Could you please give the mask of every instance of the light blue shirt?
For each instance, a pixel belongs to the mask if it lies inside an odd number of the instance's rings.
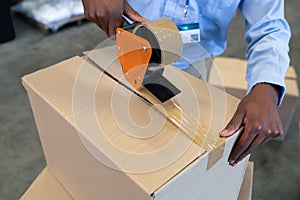
[[[141,14],[142,16],[151,20],[162,17],[166,17],[171,19],[177,24],[199,22],[200,28],[200,45],[206,50],[207,54],[197,51],[198,45],[188,44],[184,46],[184,50],[183,57],[187,57],[190,62],[195,62],[206,56],[214,57],[224,52],[226,46],[228,29],[238,7],[245,18],[245,33],[244,37],[248,44],[246,55],[248,59],[248,63],[246,77],[248,84],[248,89],[247,93],[258,83],[264,82],[282,86],[280,103],[285,92],[285,85],[284,80],[287,69],[289,65],[289,58],[288,54],[289,48],[288,44],[291,35],[289,27],[284,17],[284,0],[190,0],[186,19],[184,16],[184,8],[186,4],[187,0],[145,0],[141,1],[133,0],[128,0],[129,4]],[[179,68],[185,68],[190,64],[181,59],[175,65]]]

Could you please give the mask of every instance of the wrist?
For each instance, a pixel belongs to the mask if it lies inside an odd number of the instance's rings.
[[[265,98],[269,98],[277,107],[279,101],[281,88],[280,86],[269,83],[257,83],[252,89],[250,93],[255,92],[253,93],[257,93],[261,96]]]

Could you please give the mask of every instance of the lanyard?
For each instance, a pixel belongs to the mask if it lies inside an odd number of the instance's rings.
[[[186,2],[184,8],[184,17],[186,18],[188,11],[189,4],[189,0],[186,0]]]

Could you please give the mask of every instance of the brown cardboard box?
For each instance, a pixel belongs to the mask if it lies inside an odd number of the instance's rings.
[[[28,189],[20,199],[21,200],[73,200],[72,196],[70,195],[58,181],[49,169],[47,166],[39,175]],[[253,177],[253,163],[249,161],[243,180],[241,188],[239,195],[238,200],[251,200],[252,187]]]
[[[47,163],[48,167],[59,181],[75,199],[139,199],[171,199],[190,200],[197,199],[214,200],[225,196],[231,200],[237,199],[243,176],[248,162],[248,157],[234,167],[229,166],[227,160],[238,133],[229,138],[224,139],[219,137],[218,133],[230,119],[239,101],[235,98],[201,81],[170,66],[166,67],[164,75],[182,91],[177,98],[187,98],[187,104],[182,103],[182,109],[192,113],[189,107],[193,100],[184,86],[188,85],[198,89],[192,93],[198,107],[191,108],[201,112],[200,121],[207,129],[206,135],[201,135],[203,141],[202,145],[195,143],[180,129],[163,116],[142,99],[114,80],[111,75],[105,74],[95,66],[79,57],[74,57],[50,67],[23,77],[23,84],[28,93]],[[108,48],[97,52],[97,58],[108,59],[114,50]],[[123,115],[123,106],[128,111],[131,123]],[[111,62],[111,69],[120,69],[120,65],[116,62]],[[154,129],[159,131],[153,135],[146,134],[153,134]],[[162,104],[160,108],[171,104]],[[157,123],[162,126],[157,128]]]
[[[249,162],[247,166],[247,167],[243,180],[240,192],[239,191],[239,195],[238,200],[250,200],[252,199],[252,195],[253,179],[254,168],[254,164],[253,162]]]
[[[214,64],[213,71],[210,75],[208,82],[219,87],[220,83],[219,78],[221,76],[223,83],[226,92],[240,99],[242,99],[246,94],[247,87],[247,83],[245,80],[247,61],[239,59],[234,58],[216,57],[214,60]],[[297,100],[299,96],[299,92],[297,84],[297,76],[294,67],[290,66],[287,72],[285,80],[286,86],[286,94],[282,103],[279,109],[280,117],[284,127],[285,133],[287,132],[289,126],[295,110]],[[284,135],[283,137],[280,139],[284,139]]]
[[[56,178],[49,169],[48,167],[47,167],[43,169],[43,170],[20,199],[21,200],[73,200],[72,196],[66,191],[64,187],[60,184]]]

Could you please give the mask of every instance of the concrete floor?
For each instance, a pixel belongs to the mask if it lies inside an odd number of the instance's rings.
[[[45,162],[39,139],[26,93],[21,84],[21,77],[24,75],[48,66],[75,55],[81,55],[82,51],[91,49],[103,40],[104,36],[94,24],[87,23],[80,27],[74,26],[65,28],[57,33],[45,36],[14,16],[14,21],[17,37],[14,41],[0,45],[0,56],[1,60],[0,65],[0,92],[1,90],[0,100],[0,200],[11,200],[19,198],[39,173],[45,167]],[[300,104],[298,102],[296,111],[292,121],[285,142],[272,141],[262,148],[253,153],[251,158],[255,163],[253,195],[253,200],[279,200],[283,199],[288,200],[296,200],[300,199],[300,144],[298,127],[300,114]],[[299,24],[300,14],[300,1],[296,0],[286,0],[286,16],[292,28],[293,36],[291,43],[291,64],[295,66],[298,74],[300,76],[300,37],[300,28]],[[239,13],[232,25],[229,37],[228,47],[223,56],[244,58],[244,54],[246,45],[243,41],[243,30],[244,24],[241,16]]]

